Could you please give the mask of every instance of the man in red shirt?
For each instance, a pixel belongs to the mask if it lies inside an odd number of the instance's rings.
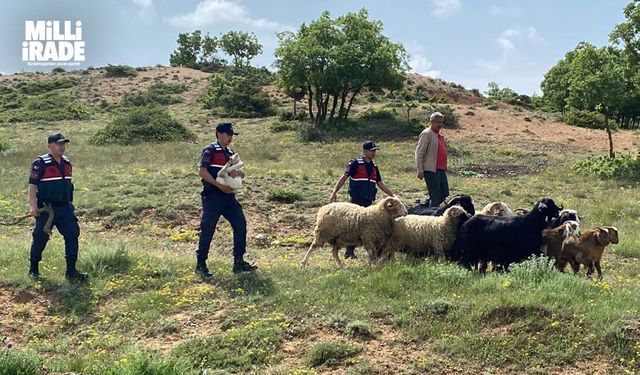
[[[419,136],[418,142],[415,153],[417,173],[417,179],[425,179],[429,195],[429,204],[433,207],[439,206],[449,194],[449,188],[446,174],[447,168],[447,151],[445,139],[440,133],[444,123],[444,115],[439,112],[434,112],[430,117],[430,121],[431,125],[423,131]]]

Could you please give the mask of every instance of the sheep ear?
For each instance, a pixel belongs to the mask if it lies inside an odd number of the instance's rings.
[[[605,228],[598,228],[598,233],[596,237],[598,242],[603,246],[607,246],[609,244],[608,237],[609,239],[608,231],[602,230]]]
[[[538,210],[541,211],[542,211],[547,208],[547,205],[543,202],[539,202],[538,206]]]

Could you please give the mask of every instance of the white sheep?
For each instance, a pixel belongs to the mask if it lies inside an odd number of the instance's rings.
[[[242,186],[242,177],[238,176],[236,177],[232,177],[228,174],[232,171],[235,170],[243,171],[242,166],[243,168],[244,163],[239,158],[238,154],[233,154],[223,168],[218,172],[216,180],[217,182],[230,187],[236,192],[240,190]]]
[[[333,258],[341,269],[343,266],[338,256],[339,249],[346,246],[363,246],[368,252],[370,262],[376,258],[391,234],[395,218],[408,214],[405,206],[398,198],[388,197],[371,206],[365,208],[355,204],[343,202],[329,203],[318,210],[313,242],[301,262],[301,266],[305,267],[312,251],[328,242],[332,247]]]
[[[513,213],[506,203],[502,202],[493,202],[486,205],[478,214],[505,217],[509,217],[513,216]]]
[[[455,241],[460,224],[460,220],[465,220],[470,216],[461,206],[452,206],[445,211],[443,215],[439,217],[431,216],[409,215],[395,219],[392,235],[385,249],[385,256],[392,257],[395,251],[403,252],[415,255],[434,255],[443,258],[445,254],[451,247]]]

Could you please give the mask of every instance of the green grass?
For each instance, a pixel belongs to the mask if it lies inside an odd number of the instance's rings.
[[[18,216],[26,211],[26,176],[30,162],[45,150],[46,135],[58,130],[71,139],[67,153],[74,163],[75,203],[81,227],[79,268],[90,273],[91,281],[85,286],[68,284],[64,279],[64,243],[56,232],[42,255],[43,282],[35,283],[27,277],[31,221],[14,227],[0,227],[0,293],[6,314],[0,315],[0,334],[16,342],[15,354],[23,354],[43,372],[70,372],[100,374],[163,374],[200,372],[306,374],[337,368],[347,373],[456,373],[463,369],[472,372],[546,373],[577,368],[585,361],[603,362],[610,373],[639,372],[640,270],[640,193],[636,182],[593,178],[570,170],[576,159],[566,155],[550,156],[541,173],[509,178],[486,179],[450,173],[451,192],[471,194],[478,207],[495,200],[505,201],[513,208],[530,208],[540,197],[548,197],[581,212],[583,228],[615,224],[620,230],[620,244],[609,247],[604,258],[602,283],[555,272],[540,258],[512,267],[511,273],[480,276],[449,263],[431,260],[417,264],[400,259],[383,266],[366,267],[365,260],[348,261],[344,270],[337,270],[327,247],[313,254],[306,270],[297,267],[311,238],[317,208],[326,203],[348,160],[360,154],[361,139],[372,134],[382,147],[376,159],[386,183],[409,205],[425,196],[425,186],[413,174],[414,134],[396,132],[392,122],[355,122],[358,129],[344,138],[330,136],[323,142],[300,143],[293,130],[273,132],[273,119],[235,121],[239,134],[232,145],[245,162],[245,184],[238,196],[249,222],[249,257],[261,267],[254,275],[234,275],[231,271],[231,227],[223,220],[216,231],[209,262],[214,278],[203,284],[193,272],[198,225],[200,181],[196,173],[200,151],[213,137],[212,127],[186,121],[198,144],[180,141],[157,144],[93,146],[88,140],[114,116],[106,113],[89,120],[0,125],[0,139],[12,146],[0,157],[0,219]],[[472,138],[466,144],[453,144],[451,166],[455,171],[500,164],[528,165],[544,158],[534,151],[514,146],[488,146]],[[401,346],[390,369],[381,365],[369,348],[384,342],[386,347]],[[208,118],[205,110],[181,105],[167,108],[175,118]],[[265,232],[276,244],[257,247],[251,236]],[[340,200],[347,200],[346,188],[341,189]]]

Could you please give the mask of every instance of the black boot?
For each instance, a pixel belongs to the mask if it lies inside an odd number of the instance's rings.
[[[213,275],[207,267],[206,265],[206,261],[198,261],[196,266],[195,271],[197,275],[203,278],[209,278],[213,276]]]
[[[235,258],[234,260],[233,269],[233,273],[251,272],[255,271],[258,267],[247,262],[242,258]]]
[[[67,269],[65,275],[66,279],[70,282],[87,282],[88,280],[88,275],[85,273],[80,272],[76,269],[75,262],[76,261],[71,261],[67,262]]]
[[[31,261],[30,268],[28,274],[29,277],[36,280],[40,279],[39,266],[39,262],[37,262]]]

